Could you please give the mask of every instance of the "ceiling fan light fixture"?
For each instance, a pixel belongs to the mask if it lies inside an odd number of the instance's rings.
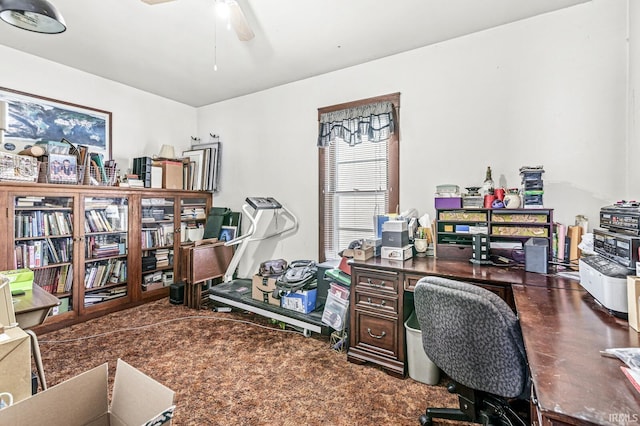
[[[216,11],[217,16],[222,19],[224,20],[228,20],[230,15],[230,10],[229,6],[227,2],[223,0],[224,1],[216,1],[215,5]]]
[[[66,29],[66,25],[64,19],[55,6],[46,0],[0,0],[0,19],[16,27],[30,31],[41,33],[52,34],[63,33]]]

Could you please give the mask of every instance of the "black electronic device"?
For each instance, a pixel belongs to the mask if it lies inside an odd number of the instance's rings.
[[[635,266],[639,259],[640,237],[628,235],[622,233],[596,228],[593,233],[594,235],[594,251],[602,256],[623,266],[630,270],[635,270]]]
[[[177,282],[179,283],[174,283],[170,285],[170,297],[169,301],[173,304],[184,304],[184,289],[185,285],[184,282]]]
[[[612,205],[603,207],[600,209],[600,227],[608,229],[613,231],[625,233],[631,235],[640,235],[640,206],[638,202],[632,201],[620,201]]]
[[[246,202],[252,207],[257,210],[264,209],[279,209],[283,207],[278,201],[271,197],[247,197]]]

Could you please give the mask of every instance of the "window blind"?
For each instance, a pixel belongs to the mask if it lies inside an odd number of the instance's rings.
[[[324,196],[325,214],[324,221],[325,239],[325,258],[330,259],[339,258],[338,253],[347,247],[354,240],[374,237],[373,216],[388,211],[389,198],[388,189],[388,177],[389,139],[376,142],[369,142],[353,145],[337,140],[326,148],[325,163],[326,176]]]

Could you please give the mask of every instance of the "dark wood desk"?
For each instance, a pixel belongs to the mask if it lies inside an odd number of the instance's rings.
[[[427,258],[412,258],[404,262],[376,258],[365,261],[353,261],[350,307],[350,324],[348,361],[358,363],[371,362],[380,366],[391,374],[402,377],[406,374],[405,336],[404,323],[413,309],[413,290],[419,278],[432,275],[471,282],[495,292],[517,310],[521,323],[541,419],[545,425],[562,424],[623,424],[640,421],[640,398],[620,369],[621,361],[600,356],[599,350],[614,347],[640,347],[640,337],[626,322],[615,318],[599,307],[594,300],[577,282],[567,278],[526,272],[523,268],[484,266],[462,261]]]
[[[571,288],[545,288],[517,285],[512,286],[537,400],[538,421],[543,425],[591,423],[617,425],[640,422],[640,395],[626,378],[620,369],[623,363],[617,359],[602,357],[598,351],[609,348],[622,347],[638,347],[640,343],[639,334],[628,326],[627,322],[616,318],[601,308],[579,284],[575,283]]]

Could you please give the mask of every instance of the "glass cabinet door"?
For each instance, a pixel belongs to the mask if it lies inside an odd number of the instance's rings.
[[[16,195],[13,202],[14,214],[14,269],[30,268],[34,273],[34,283],[60,299],[61,304],[54,309],[54,314],[62,314],[73,310],[73,238],[73,217],[74,197],[50,197],[42,195]]]
[[[85,309],[112,300],[128,296],[127,276],[128,234],[128,199],[124,197],[84,197],[84,204],[84,292],[83,299]]]
[[[166,198],[141,198],[141,240],[142,262],[142,273],[141,288],[143,297],[154,291],[170,286],[174,281],[174,249],[175,217],[174,213],[175,199],[167,196]]]

